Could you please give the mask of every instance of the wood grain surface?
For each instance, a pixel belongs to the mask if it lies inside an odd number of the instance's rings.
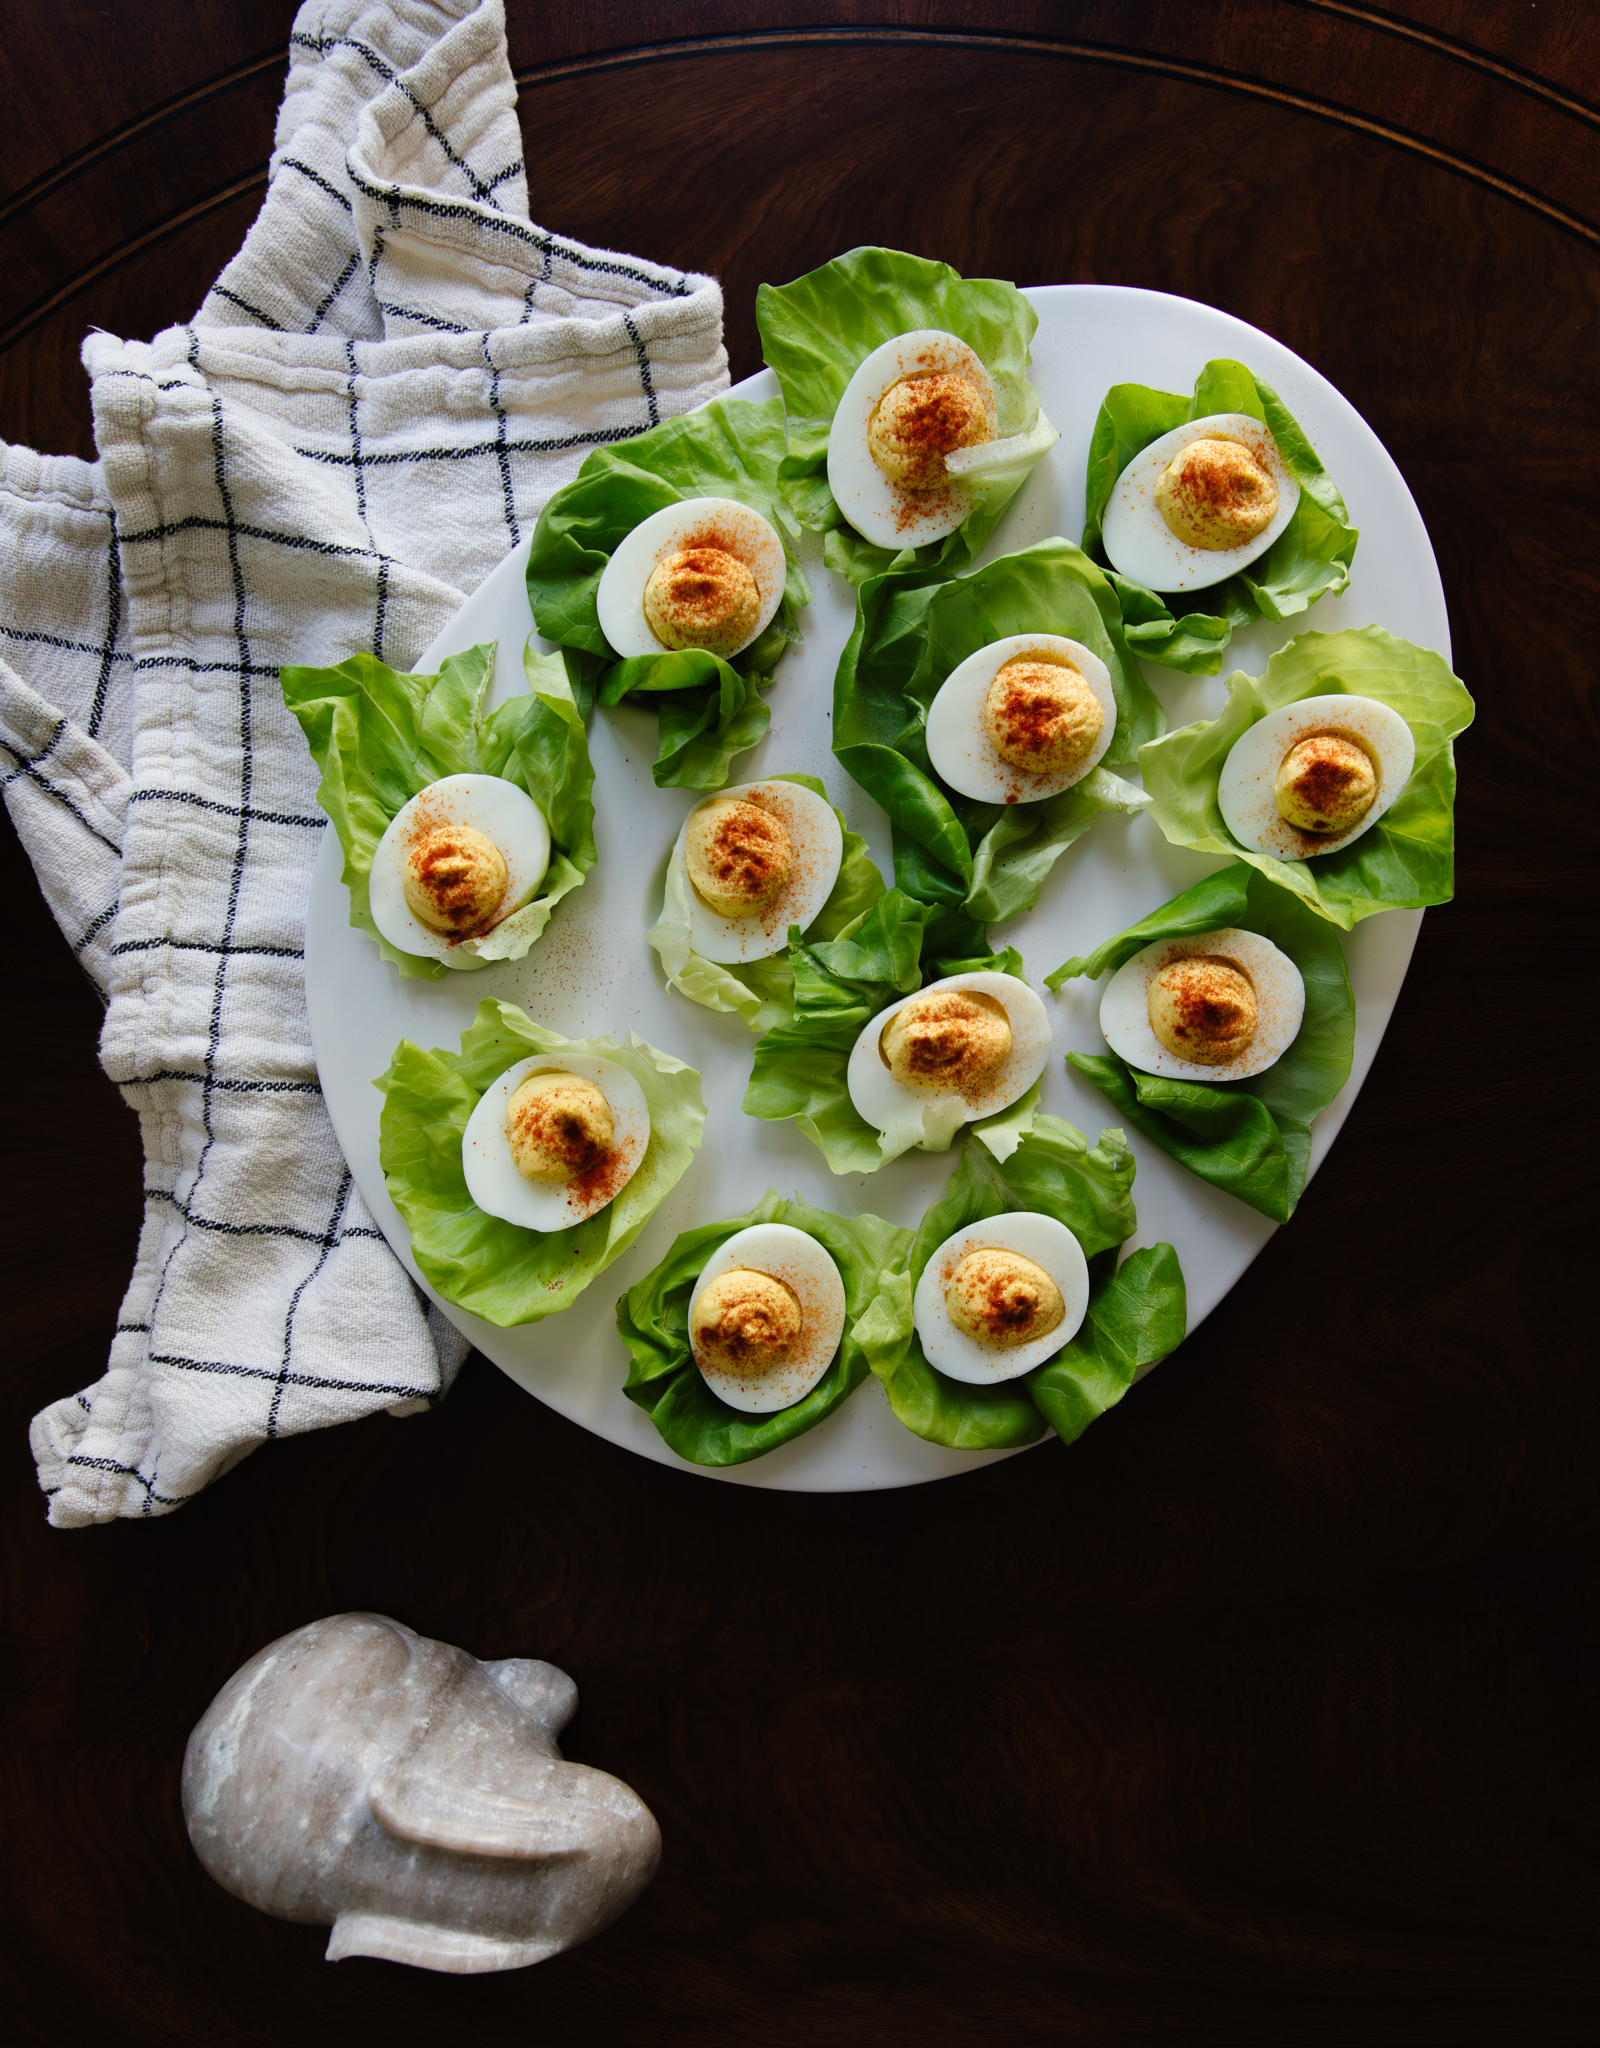
[[[735,378],[757,367],[752,295],[860,241],[882,241],[1025,284],[1088,280],[1156,287],[1217,304],[1279,335],[1343,389],[1393,452],[1429,524],[1478,721],[1460,746],[1458,900],[1428,915],[1396,1018],[1342,1136],[1297,1213],[1196,1337],[1081,1441],[908,1493],[826,1498],[722,1487],[633,1458],[559,1420],[478,1359],[440,1410],[277,1442],[170,1519],[50,1532],[24,1440],[37,1407],[100,1376],[140,1217],[135,1125],[95,1062],[99,1009],[4,830],[7,1325],[4,1419],[6,2038],[145,2043],[766,2043],[1557,2044],[1593,2039],[1593,1706],[1579,1686],[1596,1644],[1592,1117],[1600,183],[1600,47],[1585,5],[1228,0],[1228,4],[509,0],[535,219],[567,233],[720,274]],[[186,1733],[235,1666],[286,1629],[344,1607],[376,1608],[482,1655],[539,1654],[570,1669],[583,1692],[569,1751],[628,1779],[659,1815],[667,1854],[653,1889],[599,1942],[531,1971],[468,1980],[322,1957],[324,1933],[267,1920],[211,1884],[187,1847],[176,1791]],[[0,211],[0,434],[46,451],[92,453],[78,346],[89,324],[143,337],[190,314],[260,203],[292,9],[286,0],[11,0],[0,68],[7,118]]]

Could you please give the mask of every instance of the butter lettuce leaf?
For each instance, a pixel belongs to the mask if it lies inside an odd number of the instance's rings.
[[[1013,1380],[982,1387],[952,1379],[929,1364],[915,1331],[900,1351],[885,1347],[875,1368],[897,1418],[917,1435],[951,1448],[1010,1448],[1037,1441],[1049,1426],[1069,1442],[1125,1393],[1137,1370],[1177,1347],[1185,1332],[1185,1294],[1176,1254],[1165,1244],[1136,1253],[1118,1271],[1117,1250],[1138,1227],[1132,1192],[1136,1164],[1120,1130],[1106,1129],[1095,1144],[1064,1120],[1040,1113],[1014,1150],[1001,1160],[982,1141],[966,1143],[945,1195],[928,1210],[912,1244],[905,1275],[912,1295],[930,1259],[953,1233],[996,1215],[1026,1211],[1049,1215],[1074,1232],[1090,1264],[1090,1310],[1077,1336],[1047,1363]]]
[[[562,649],[581,702],[586,692],[608,706],[630,699],[652,706],[659,716],[659,747],[652,773],[656,785],[714,789],[729,782],[733,757],[757,744],[771,721],[763,696],[785,647],[799,639],[798,615],[811,596],[794,551],[795,525],[777,478],[787,448],[782,402],[718,399],[689,414],[664,422],[631,440],[597,449],[586,458],[576,479],[553,496],[538,520],[527,566],[527,587],[537,631]],[[731,498],[766,516],[783,542],[787,563],[786,589],[771,623],[752,645],[727,662],[701,649],[619,659],[601,631],[595,599],[601,576],[620,541],[649,515],[680,501],[704,495]]]
[[[1187,725],[1141,747],[1139,763],[1155,820],[1172,843],[1245,861],[1344,931],[1380,910],[1447,903],[1453,894],[1455,768],[1452,741],[1474,717],[1473,699],[1440,655],[1371,626],[1330,634],[1302,633],[1272,656],[1261,679],[1237,673],[1228,680],[1228,701],[1219,719]],[[1241,847],[1224,823],[1217,797],[1222,768],[1235,743],[1266,713],[1308,697],[1329,694],[1363,695],[1388,705],[1405,719],[1416,743],[1414,769],[1402,795],[1369,830],[1336,851],[1297,863]]]
[[[403,976],[439,980],[452,971],[440,960],[403,951],[380,935],[371,916],[368,888],[372,859],[383,833],[406,802],[435,780],[465,772],[500,776],[526,791],[546,817],[553,847],[540,894],[487,935],[458,949],[478,962],[521,957],[542,933],[556,902],[580,884],[597,859],[593,830],[592,773],[583,721],[561,659],[523,651],[530,692],[484,714],[495,651],[492,642],[446,658],[436,676],[397,672],[371,655],[358,654],[330,668],[287,666],[280,671],[281,689],[322,773],[317,797],[339,836],[352,925],[367,932]]]
[[[833,752],[854,779],[889,813],[894,829],[897,882],[907,893],[928,901],[955,903],[980,924],[996,923],[1033,907],[1056,860],[1105,811],[1129,814],[1147,806],[1148,797],[1110,771],[1133,764],[1142,745],[1165,731],[1166,716],[1129,655],[1122,631],[1120,605],[1108,579],[1079,547],[1052,538],[949,582],[916,584],[894,574],[873,577],[860,590],[854,627],[835,674]],[[935,772],[925,745],[926,714],[941,685],[960,663],[997,639],[1045,631],[1078,640],[1107,665],[1116,701],[1117,729],[1103,763],[1070,789],[1038,803],[983,803],[958,794]]]
[[[1214,674],[1234,629],[1255,619],[1284,620],[1305,609],[1320,596],[1345,589],[1358,538],[1340,494],[1299,425],[1269,385],[1238,362],[1218,358],[1202,367],[1191,398],[1136,384],[1114,386],[1104,397],[1093,432],[1087,468],[1084,548],[1102,565],[1121,600],[1128,644],[1139,658],[1190,673]],[[1265,422],[1302,493],[1287,528],[1257,561],[1216,585],[1175,598],[1159,595],[1113,569],[1103,547],[1102,521],[1117,478],[1143,448],[1182,424],[1217,413],[1242,413]],[[1197,609],[1175,615],[1173,604],[1192,601]]]
[[[1031,461],[973,485],[977,502],[960,528],[940,541],[897,551],[868,542],[848,524],[827,483],[827,454],[832,417],[855,370],[873,350],[899,335],[925,327],[953,334],[970,345],[988,371],[995,390],[1000,438],[1028,433],[1038,421],[1038,397],[1026,375],[1037,315],[1022,293],[1007,281],[963,278],[948,265],[880,247],[859,247],[784,286],[760,285],[756,317],[765,361],[778,377],[788,417],[789,452],[780,472],[783,491],[800,524],[824,535],[825,562],[856,585],[889,571],[925,578],[957,574],[974,560],[1031,468]]]
[[[1065,980],[1113,971],[1148,944],[1229,926],[1261,933],[1291,959],[1303,977],[1306,1001],[1301,1029],[1292,1045],[1275,1064],[1248,1080],[1210,1083],[1158,1076],[1139,1071],[1115,1053],[1066,1056],[1070,1065],[1107,1095],[1123,1119],[1191,1171],[1279,1224],[1291,1217],[1306,1184],[1313,1120],[1336,1096],[1351,1072],[1356,1009],[1338,936],[1325,921],[1242,862],[1206,878],[1086,956],[1070,960],[1045,979],[1057,991]]]
[[[771,1190],[744,1216],[701,1226],[678,1237],[662,1262],[623,1295],[617,1305],[617,1327],[631,1358],[624,1393],[650,1416],[665,1441],[682,1458],[702,1465],[729,1466],[758,1457],[812,1429],[861,1385],[879,1360],[905,1346],[911,1327],[909,1296],[903,1268],[912,1233],[869,1214],[842,1217]],[[688,1312],[695,1285],[710,1256],[736,1232],[766,1221],[789,1225],[815,1238],[832,1256],[845,1286],[846,1320],[840,1347],[816,1388],[791,1407],[765,1414],[748,1414],[727,1404],[711,1389],[694,1363],[688,1332]]]
[[[1165,1242],[1133,1252],[1107,1281],[1092,1286],[1088,1311],[1081,1329],[1056,1357],[1028,1378],[1029,1391],[1040,1412],[1063,1443],[1075,1441],[1091,1423],[1119,1401],[1142,1369],[1169,1355],[1184,1340],[1187,1324],[1185,1283],[1175,1249]]]
[[[429,1283],[447,1300],[502,1327],[533,1322],[567,1308],[584,1288],[631,1245],[666,1194],[682,1175],[700,1142],[705,1113],[698,1072],[630,1032],[625,1045],[604,1037],[569,1039],[542,1027],[511,1003],[485,999],[455,1054],[402,1041],[377,1085],[385,1097],[380,1117],[380,1159],[389,1192],[410,1231],[413,1257]],[[470,1200],[462,1168],[462,1138],[468,1118],[490,1083],[517,1061],[542,1052],[593,1054],[612,1061],[630,1073],[644,1091],[650,1117],[651,1136],[641,1165],[613,1201],[579,1225],[546,1234],[487,1215]]]
[[[689,886],[678,862],[669,856],[662,913],[646,937],[660,957],[669,985],[705,1008],[740,1015],[754,1034],[793,1020],[793,976],[786,950],[747,964],[714,964],[693,951],[690,941],[691,900]],[[884,884],[862,837],[851,830],[836,808],[844,843],[839,875],[826,902],[801,936],[821,942],[842,936],[884,892]],[[796,783],[825,800],[828,793],[820,779],[801,772],[763,778]]]
[[[835,1175],[872,1171],[915,1145],[927,1150],[945,1150],[961,1124],[950,1120],[942,1103],[917,1110],[891,1132],[881,1133],[858,1114],[848,1092],[848,1057],[862,1029],[884,1007],[933,979],[960,972],[993,970],[1023,978],[1021,958],[1012,948],[997,956],[978,949],[984,944],[982,930],[895,889],[886,891],[837,939],[818,943],[791,936],[788,959],[793,979],[793,1022],[772,1027],[757,1043],[743,1107],[747,1114],[765,1120],[791,1120],[819,1147]],[[935,947],[961,947],[958,955],[937,955]],[[1015,1116],[1013,1110],[997,1113],[996,1123]]]

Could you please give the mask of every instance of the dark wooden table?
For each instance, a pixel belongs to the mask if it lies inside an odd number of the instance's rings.
[[[1600,51],[1584,0],[1054,4],[509,0],[536,219],[568,233],[721,274],[735,378],[757,367],[753,293],[860,241],[885,241],[1026,284],[1089,280],[1158,287],[1217,304],[1280,335],[1342,388],[1393,452],[1430,526],[1479,723],[1460,748],[1458,901],[1428,916],[1398,1013],[1346,1129],[1295,1218],[1191,1342],[1078,1445],[887,1497],[808,1497],[720,1487],[631,1458],[560,1420],[477,1360],[439,1412],[278,1442],[167,1521],[49,1532],[24,1440],[34,1410],[100,1375],[139,1220],[137,1133],[94,1058],[99,1014],[5,829],[5,1426],[7,2037],[17,2041],[759,2043],[1545,2044],[1593,2038],[1581,1943],[1593,1904],[1593,1711],[1577,1681],[1595,1639],[1594,1210],[1582,1201],[1593,1096],[1593,684],[1599,529]],[[662,1820],[667,1858],[642,1903],[600,1942],[530,1972],[467,1980],[322,1957],[324,1933],[264,1919],[211,1884],[187,1848],[176,1792],[186,1732],[235,1665],[285,1629],[347,1607],[379,1608],[482,1655],[543,1654],[572,1670],[584,1693],[570,1748],[636,1785]],[[4,52],[0,433],[43,451],[93,453],[77,346],[89,324],[143,337],[192,312],[259,204],[293,8],[284,0],[10,0]]]

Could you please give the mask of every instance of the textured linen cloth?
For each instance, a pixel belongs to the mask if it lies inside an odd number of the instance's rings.
[[[633,436],[727,386],[716,283],[568,241],[531,224],[501,0],[319,0],[298,14],[267,197],[255,227],[190,324],[140,344],[93,333],[85,344],[99,459],[94,465],[0,446],[0,767],[8,806],[56,918],[106,1000],[101,1060],[140,1117],[146,1159],[144,1227],[105,1377],[36,1417],[32,1445],[56,1525],[168,1512],[269,1437],[438,1398],[465,1344],[422,1300],[374,1226],[335,1143],[311,1056],[302,974],[304,907],[322,823],[312,759],[278,689],[281,663],[332,664],[363,648],[407,668],[595,446]]]

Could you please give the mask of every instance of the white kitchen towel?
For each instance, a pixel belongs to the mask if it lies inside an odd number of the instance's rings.
[[[8,807],[58,921],[107,1000],[101,1061],[140,1116],[146,1156],[144,1229],[105,1377],[36,1417],[32,1444],[56,1525],[168,1512],[269,1437],[438,1398],[465,1348],[444,1319],[428,1314],[353,1187],[322,1102],[309,1042],[302,974],[304,907],[320,831],[314,764],[278,690],[281,663],[332,664],[363,648],[402,668],[414,660],[594,447],[633,436],[727,386],[715,281],[569,241],[531,223],[501,0],[319,0],[298,14],[267,199],[255,226],[191,323],[144,344],[90,335],[97,464],[0,447],[0,765]]]

